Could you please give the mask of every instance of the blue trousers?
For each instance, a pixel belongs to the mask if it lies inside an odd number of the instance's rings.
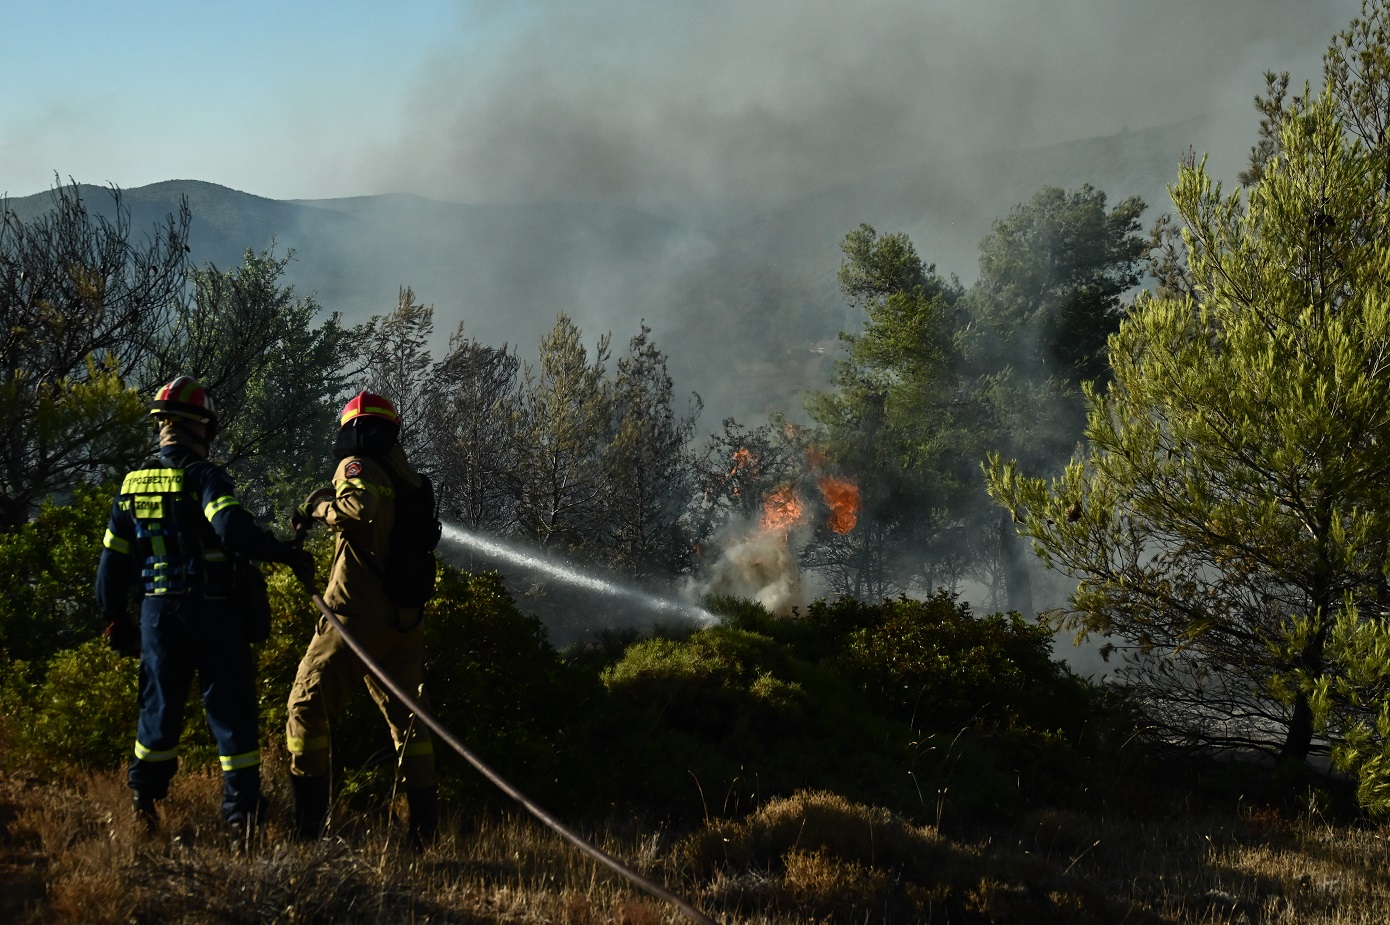
[[[257,812],[260,798],[258,719],[254,660],[241,618],[222,600],[207,600],[197,596],[151,596],[144,599],[141,613],[140,710],[134,759],[128,770],[128,785],[143,798],[162,799],[177,768],[179,743],[185,720],[184,709],[193,679],[198,678],[207,721],[218,746],[224,775],[223,814],[231,821]]]

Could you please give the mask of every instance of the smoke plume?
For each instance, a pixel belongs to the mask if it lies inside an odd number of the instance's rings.
[[[1230,138],[1209,138],[1206,146],[1244,153],[1252,133],[1251,100],[1266,69],[1289,69],[1316,81],[1326,42],[1360,10],[1355,0],[1308,3],[1304,0],[1163,0],[1144,4],[1094,0],[1054,3],[873,0],[853,4],[799,0],[751,4],[728,0],[678,5],[599,0],[582,4],[537,0],[527,3],[469,4],[466,31],[473,41],[427,59],[398,137],[375,154],[379,185],[462,202],[603,201],[689,218],[693,209],[734,219],[887,169],[1002,148],[1041,145],[1178,122],[1234,105],[1241,108]]]

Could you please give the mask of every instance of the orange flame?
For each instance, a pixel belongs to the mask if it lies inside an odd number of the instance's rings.
[[[789,530],[801,521],[805,514],[804,504],[790,485],[768,494],[764,501],[761,524],[764,531]]]
[[[829,477],[820,480],[819,487],[824,499],[831,510],[828,523],[832,531],[838,534],[846,534],[852,530],[857,522],[857,515],[860,499],[860,493],[857,485],[847,480]]]
[[[730,487],[731,496],[738,497],[741,493],[741,488],[735,478],[741,471],[746,470],[756,474],[756,461],[751,451],[746,448],[740,448],[734,452],[732,459],[733,463],[726,478],[726,484],[733,483]]]

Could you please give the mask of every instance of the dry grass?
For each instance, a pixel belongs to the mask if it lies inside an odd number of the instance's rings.
[[[1041,811],[977,835],[956,838],[828,793],[808,792],[769,802],[744,818],[717,822],[667,843],[669,833],[626,822],[596,836],[600,846],[686,897],[720,922],[789,923],[1287,923],[1337,925],[1390,922],[1390,831],[1335,826],[1264,811],[1139,821],[1073,812]],[[220,774],[180,773],[164,811],[164,829],[153,838],[137,835],[122,775],[105,773],[54,785],[0,779],[0,921],[26,923],[562,923],[566,925],[671,925],[684,920],[678,911],[644,896],[529,819],[504,816],[449,821],[439,847],[421,856],[409,852],[389,814],[364,818],[339,838],[306,846],[289,843],[278,818],[268,823],[264,840],[248,854],[223,837],[217,808]],[[275,785],[271,796],[282,809],[285,794]]]
[[[551,922],[581,925],[616,922],[644,925],[681,921],[679,913],[631,889],[528,820],[507,817],[446,826],[439,846],[422,855],[408,849],[398,823],[386,817],[359,820],[341,837],[304,846],[287,841],[283,820],[273,818],[249,853],[226,836],[219,821],[220,772],[180,773],[161,809],[161,832],[150,838],[135,825],[122,774],[110,773],[44,786],[0,780],[0,921],[22,923],[230,923],[432,923]],[[614,834],[606,847],[651,868],[653,838],[631,841]],[[273,803],[284,808],[283,793],[270,786]]]

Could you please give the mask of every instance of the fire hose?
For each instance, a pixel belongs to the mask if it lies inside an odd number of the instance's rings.
[[[524,807],[531,814],[580,850],[649,894],[676,907],[689,919],[699,925],[717,925],[714,921],[686,901],[632,870],[617,859],[591,844],[527,797],[476,756],[436,718],[382,669],[356,639],[352,636],[338,616],[327,605],[312,584],[305,584],[320,611],[372,674],[426,726],[493,784]]]

